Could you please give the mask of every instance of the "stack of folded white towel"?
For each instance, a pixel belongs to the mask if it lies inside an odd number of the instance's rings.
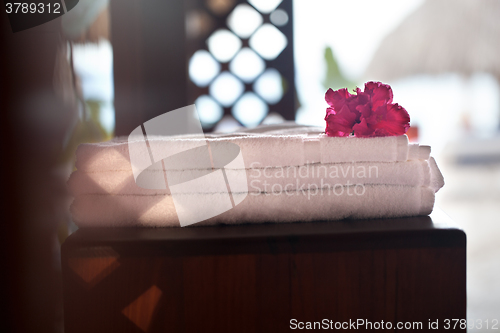
[[[167,150],[193,140],[207,143],[208,147],[227,142],[236,144],[240,150],[241,163],[230,163],[223,167],[225,182],[222,187],[208,181],[197,190],[186,190],[181,195],[189,197],[192,204],[184,210],[169,187],[154,189],[141,188],[136,182],[137,175],[131,165],[129,150],[131,146],[126,138],[98,144],[82,144],[77,151],[76,171],[71,175],[68,184],[71,193],[75,198],[71,207],[74,222],[79,226],[179,226],[198,222],[183,223],[183,218],[199,208],[223,201],[229,194],[231,205],[220,214],[213,213],[195,225],[334,220],[353,218],[403,217],[430,214],[434,204],[434,195],[444,184],[443,178],[434,160],[430,155],[430,147],[416,144],[409,144],[406,136],[370,138],[338,137],[326,137],[319,128],[292,126],[268,127],[226,135],[207,135],[203,137],[159,137],[150,139],[149,144]],[[187,180],[200,176],[189,176],[201,170],[170,170]],[[168,171],[149,168],[144,173]],[[215,167],[203,174],[217,171]]]

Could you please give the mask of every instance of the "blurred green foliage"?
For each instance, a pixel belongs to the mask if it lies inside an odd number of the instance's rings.
[[[351,92],[357,87],[356,83],[351,81],[344,76],[339,67],[331,47],[326,47],[324,53],[324,57],[326,64],[326,73],[324,81],[322,83],[325,89],[325,92],[329,88],[336,90],[343,88],[347,88]]]

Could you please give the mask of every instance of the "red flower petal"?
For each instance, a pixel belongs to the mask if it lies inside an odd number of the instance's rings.
[[[362,118],[361,121],[353,126],[354,134],[357,137],[368,137],[373,136],[374,130],[368,126],[368,125],[365,118]]]
[[[372,127],[376,130],[380,130],[382,129],[385,131],[379,131],[378,136],[386,135],[397,136],[405,134],[409,128],[409,124],[410,118],[408,112],[402,107],[396,103],[388,105],[386,109],[385,119],[381,119]]]
[[[334,115],[336,114],[335,110],[331,107],[330,107],[326,109],[326,116],[330,115],[330,114]]]
[[[325,97],[326,102],[337,111],[341,109],[345,104],[348,97],[352,96],[348,91],[346,88],[341,89],[334,91],[331,88],[326,92]]]
[[[386,104],[392,103],[393,97],[393,93],[391,88],[389,85],[383,84],[380,82],[367,82],[365,85],[365,93],[369,95],[373,106],[372,110],[374,110],[380,106]]]
[[[372,114],[371,106],[368,103],[363,105],[358,105],[356,108],[356,110],[360,113],[360,117],[367,118],[369,118]]]
[[[356,121],[356,115],[354,112],[350,111],[348,107],[344,105],[339,112],[333,113],[331,112],[326,115],[325,119],[327,124],[325,131],[328,136],[338,137],[339,136],[348,136],[352,133],[352,128]]]

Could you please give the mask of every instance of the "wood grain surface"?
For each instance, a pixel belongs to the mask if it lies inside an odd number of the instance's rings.
[[[118,229],[80,229],[63,244],[63,267],[66,332],[275,332],[290,331],[290,319],[302,322],[330,320],[334,323],[360,319],[376,322],[422,322],[423,331],[428,331],[428,322],[438,320],[442,329],[445,319],[466,319],[466,241],[465,234],[442,215],[438,216],[396,219],[303,223],[157,229],[126,228]],[[76,258],[84,258],[80,270]],[[89,280],[89,276],[98,277],[98,282]],[[95,259],[95,268],[88,263]]]

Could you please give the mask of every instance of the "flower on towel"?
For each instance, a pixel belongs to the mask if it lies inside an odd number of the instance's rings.
[[[327,102],[331,107],[327,108],[327,113],[325,119],[327,123],[326,128],[326,133],[330,136],[348,136],[352,133],[352,128],[358,118],[358,113],[352,110],[352,106],[349,106],[355,96],[349,93],[346,88],[335,91],[329,89],[326,94],[325,98]]]
[[[409,128],[410,117],[405,109],[396,103],[392,103],[393,97],[391,86],[377,82],[366,82],[364,91],[358,88],[356,90],[356,94],[350,94],[345,88],[335,91],[329,89],[325,95],[325,99],[329,106],[326,111],[326,127],[325,131],[328,136],[348,136],[352,134],[357,137],[397,136],[405,134]]]

